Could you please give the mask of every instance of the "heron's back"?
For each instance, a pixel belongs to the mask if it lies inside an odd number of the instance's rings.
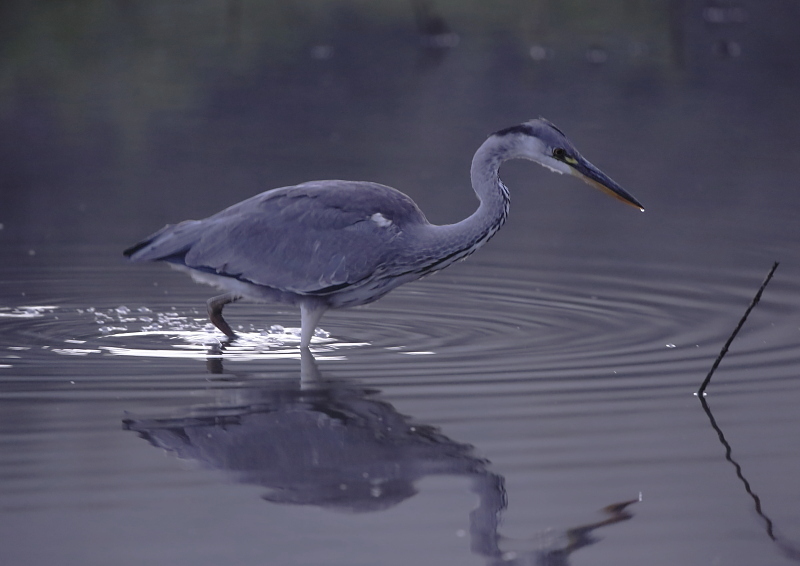
[[[404,271],[411,235],[428,223],[421,211],[407,196],[389,187],[375,183],[342,181],[319,181],[267,191],[234,205],[204,220],[190,220],[167,226],[124,252],[132,261],[164,261],[214,276],[215,280],[224,282],[225,278],[290,294],[326,297],[332,306],[370,302],[402,283],[397,282],[387,287],[386,279]]]

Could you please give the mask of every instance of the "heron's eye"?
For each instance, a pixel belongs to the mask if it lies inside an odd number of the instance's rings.
[[[554,149],[553,150],[553,157],[557,159],[562,160],[566,157],[566,151],[562,148],[558,147]]]

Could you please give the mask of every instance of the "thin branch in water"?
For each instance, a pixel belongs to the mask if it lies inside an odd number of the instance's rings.
[[[780,262],[775,262],[738,324],[724,345],[706,377],[696,393],[700,398],[705,394],[705,390],[709,383],[713,374],[721,362],[727,352],[729,347],[744,324],[751,311],[758,303],[764,290],[772,277]]]

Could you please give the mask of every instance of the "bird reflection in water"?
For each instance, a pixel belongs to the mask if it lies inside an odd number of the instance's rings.
[[[434,427],[413,422],[411,418],[397,412],[391,404],[379,398],[379,391],[340,381],[323,379],[310,352],[304,351],[301,360],[301,378],[262,381],[254,388],[251,381],[240,388],[224,390],[221,394],[231,396],[213,404],[191,407],[181,416],[147,419],[125,418],[124,427],[139,434],[143,439],[184,459],[193,460],[207,468],[226,472],[234,481],[266,487],[265,501],[297,505],[313,505],[333,510],[368,513],[391,508],[416,494],[415,482],[430,475],[446,475],[469,478],[472,491],[478,496],[479,504],[469,515],[471,551],[486,558],[487,564],[567,564],[570,553],[595,542],[591,532],[598,528],[629,519],[629,501],[609,506],[606,519],[547,536],[547,544],[538,539],[532,544],[503,538],[498,532],[500,516],[507,504],[503,477],[489,470],[490,462],[475,455],[472,446],[448,438]],[[215,371],[223,371],[219,357],[214,356],[210,367]],[[535,546],[521,551],[519,546]]]

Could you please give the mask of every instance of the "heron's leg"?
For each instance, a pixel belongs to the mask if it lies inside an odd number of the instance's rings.
[[[311,389],[322,386],[322,377],[312,353],[306,348],[301,348],[300,352],[301,356],[301,389]]]
[[[225,305],[229,303],[234,302],[242,298],[234,293],[227,293],[209,299],[207,303],[208,307],[208,314],[211,321],[217,328],[230,338],[236,338],[236,334],[222,316],[222,311]]]
[[[308,348],[316,327],[321,318],[328,308],[326,305],[316,302],[309,301],[301,303],[301,348]]]

